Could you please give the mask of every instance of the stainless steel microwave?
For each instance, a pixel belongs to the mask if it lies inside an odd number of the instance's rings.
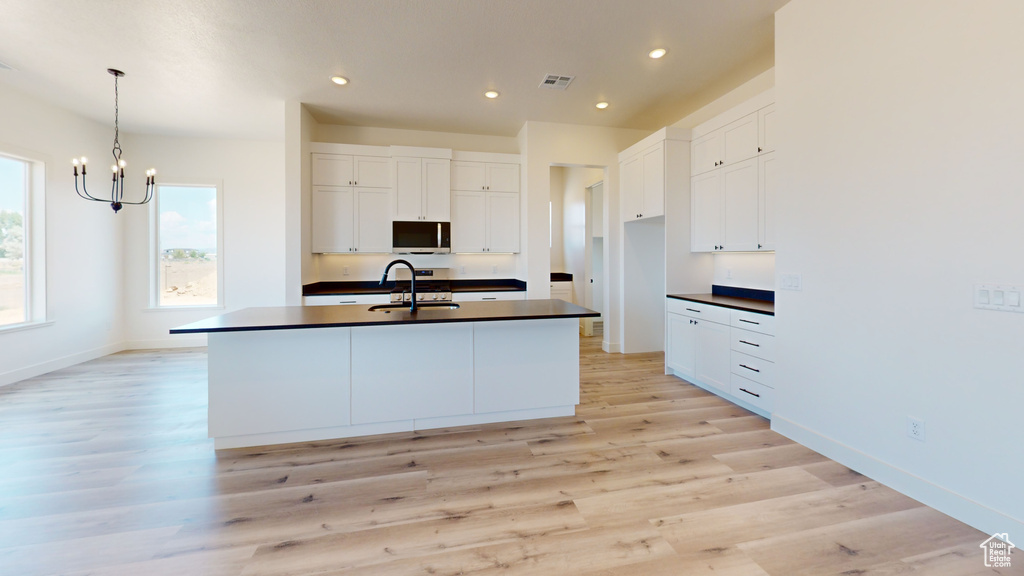
[[[450,222],[411,221],[393,221],[393,235],[392,252],[400,254],[418,254],[451,253],[451,245]]]

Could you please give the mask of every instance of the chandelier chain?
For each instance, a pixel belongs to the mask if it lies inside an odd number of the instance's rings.
[[[119,142],[119,124],[118,83],[118,76],[115,74],[115,126],[114,145],[112,151],[115,158],[115,164],[120,160],[121,152],[121,148]]]

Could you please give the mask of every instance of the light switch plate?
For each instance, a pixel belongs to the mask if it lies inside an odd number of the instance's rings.
[[[780,277],[780,288],[783,290],[787,290],[798,291],[802,290],[802,276],[799,274],[782,274]]]
[[[1021,300],[1021,292],[1024,291],[1024,287],[1004,284],[974,284],[973,292],[974,307],[978,309],[1024,313],[1024,307]]]

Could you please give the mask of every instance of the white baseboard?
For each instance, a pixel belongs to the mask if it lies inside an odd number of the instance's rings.
[[[124,350],[138,350],[191,347],[203,347],[207,346],[207,338],[206,334],[201,334],[197,335],[177,335],[162,339],[140,340],[134,340],[126,342]]]
[[[602,344],[602,351],[609,353],[621,353],[621,346],[617,343],[613,343],[603,339]]]
[[[1024,534],[1024,521],[1016,519],[906,471],[800,425],[776,414],[772,416],[771,429],[899,492],[988,534],[1001,533]]]
[[[125,343],[121,342],[107,345],[50,360],[40,363],[6,372],[0,374],[0,386],[4,386],[30,378],[38,376],[54,371],[125,350]]]

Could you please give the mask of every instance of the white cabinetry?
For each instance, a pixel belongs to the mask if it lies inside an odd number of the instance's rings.
[[[670,180],[670,171],[666,169],[667,164],[685,162],[685,148],[688,135],[685,131],[672,128],[664,128],[619,154],[620,170],[620,192],[622,196],[623,220],[628,221],[665,215],[665,205],[666,191],[677,187]]]
[[[364,305],[385,304],[390,302],[390,298],[389,294],[335,294],[331,295],[317,295],[305,296],[303,299],[303,305],[308,306],[318,306],[339,305],[360,304]]]
[[[366,188],[314,186],[312,192],[312,253],[391,252],[391,190],[382,188]]]
[[[766,201],[766,194],[774,180],[764,178],[764,169],[774,169],[770,162],[774,148],[774,105],[763,95],[694,129],[695,137],[691,151],[693,174],[691,178],[691,252],[774,250],[774,206]],[[739,113],[740,118],[729,121]]]
[[[452,251],[458,253],[519,253],[520,206],[519,183],[520,167],[517,156],[500,154],[466,153],[456,152],[451,163],[451,215]],[[493,159],[509,161],[489,161]]]
[[[667,371],[717,393],[728,399],[754,407],[765,415],[771,415],[775,382],[774,377],[774,316],[764,314],[734,310],[712,305],[668,298],[666,308],[666,363]]]
[[[364,187],[391,188],[390,165],[390,158],[377,156],[367,156],[321,153],[313,153],[312,158],[311,184],[315,186],[319,185],[330,186],[359,186]]]
[[[452,296],[453,302],[493,301],[500,300],[525,300],[527,291],[524,290],[520,291],[496,291],[474,292],[453,292]]]
[[[774,151],[759,156],[759,214],[760,218],[759,229],[759,249],[768,250],[775,250],[776,242],[776,219],[775,210],[777,179]]]
[[[560,299],[570,303],[574,303],[573,294],[573,281],[558,281],[554,282],[550,282],[550,299]]]
[[[451,181],[452,189],[465,191],[476,190],[498,192],[519,192],[519,178],[520,168],[519,164],[488,162],[464,161],[453,161],[451,165]]]
[[[404,221],[424,220],[429,221],[450,221],[451,159],[399,156],[394,158],[395,182],[395,220]]]

